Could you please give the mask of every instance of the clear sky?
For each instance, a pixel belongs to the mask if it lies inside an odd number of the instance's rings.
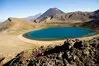
[[[99,0],[0,0],[0,21],[7,19],[9,17],[17,17],[21,18],[34,15],[40,13],[40,12],[42,13],[46,11],[47,9],[56,7],[57,8],[58,8],[65,12],[69,12],[80,11],[93,11],[99,9]]]

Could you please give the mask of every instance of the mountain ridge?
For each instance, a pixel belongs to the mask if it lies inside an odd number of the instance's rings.
[[[56,22],[58,21],[63,22],[61,21],[65,22],[63,21],[68,22],[86,22],[92,20],[96,18],[99,18],[99,10],[98,10],[91,12],[85,12],[79,11],[66,13],[57,8],[51,8],[49,9],[45,12],[39,17],[36,19],[40,21],[38,22],[43,22],[41,21],[48,22],[52,22],[56,21]]]
[[[40,22],[41,21],[49,16],[50,16],[50,17],[55,15],[58,14],[63,14],[64,12],[57,8],[51,8],[49,9],[45,12],[39,17],[37,18]]]

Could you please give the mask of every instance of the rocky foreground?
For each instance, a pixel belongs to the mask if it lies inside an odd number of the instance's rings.
[[[48,46],[46,49],[42,46],[38,49],[33,50],[30,54],[29,51],[26,51],[22,52],[19,54],[13,59],[4,65],[5,66],[99,66],[99,40],[94,38],[94,39],[87,41],[82,41],[77,39],[73,40],[71,40],[67,39],[64,43],[63,45],[59,46],[52,47]]]

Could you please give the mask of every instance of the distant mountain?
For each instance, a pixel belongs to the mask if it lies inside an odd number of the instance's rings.
[[[52,22],[50,23],[57,22],[64,22],[69,23],[67,22],[72,23],[86,22],[90,21],[94,19],[99,19],[99,10],[97,10],[93,12],[83,12],[79,11],[67,13],[65,13],[59,9],[57,8],[51,8],[49,9],[44,13],[40,16],[39,14],[39,17],[36,19],[38,23],[38,21],[41,22]],[[30,21],[31,20],[35,19],[33,17],[29,17]]]
[[[96,14],[99,15],[99,10],[97,10],[93,12]]]
[[[93,12],[91,16],[93,19],[99,19],[99,10],[97,10]]]
[[[27,17],[26,19],[31,21],[35,20],[43,14],[39,13],[37,14],[36,15]]]
[[[39,22],[43,21],[44,22],[73,22],[71,23],[80,22],[84,22],[92,20],[93,19],[89,16],[92,15],[92,12],[83,12],[79,11],[75,12],[65,13],[57,8],[51,8],[49,9],[39,17],[36,19],[40,21]]]
[[[42,21],[48,17],[52,17],[57,14],[64,14],[64,12],[57,8],[51,8],[49,9],[39,17],[37,19],[41,21]]]

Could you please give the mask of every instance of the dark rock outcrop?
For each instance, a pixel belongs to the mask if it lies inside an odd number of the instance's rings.
[[[99,50],[98,46],[99,48],[98,44],[99,46],[99,41],[95,39],[94,39],[92,40],[91,40],[87,42],[88,41],[73,40],[66,41],[64,43],[62,46],[57,46],[54,48],[50,48],[45,50],[42,48],[41,48],[35,52],[33,52],[33,55],[29,57],[28,57],[26,52],[23,52],[15,57],[9,64],[5,64],[4,66],[98,66],[99,64],[99,59],[98,61],[99,57]],[[73,44],[72,41],[74,42]],[[71,43],[69,42],[71,41]]]

